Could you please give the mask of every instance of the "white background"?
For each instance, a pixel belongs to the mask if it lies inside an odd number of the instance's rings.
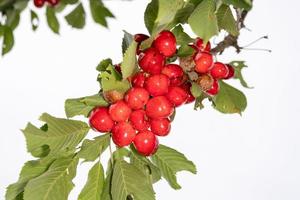
[[[231,82],[246,93],[249,105],[242,117],[238,115],[223,115],[212,109],[208,103],[204,110],[195,112],[190,105],[179,109],[170,136],[160,141],[181,151],[197,165],[199,174],[180,173],[179,180],[184,189],[175,192],[163,181],[155,185],[158,200],[175,199],[232,200],[300,200],[300,132],[299,113],[300,109],[299,80],[300,67],[298,59],[300,54],[299,1],[293,0],[288,1],[266,0],[255,2],[253,11],[248,16],[247,25],[252,31],[243,31],[240,44],[246,44],[267,33],[271,39],[262,41],[252,46],[272,49],[272,54],[259,51],[245,51],[238,55],[232,50],[219,58],[223,62],[240,59],[246,60],[249,67],[244,72],[246,80],[255,88],[250,90],[241,88],[236,80]],[[5,186],[17,180],[19,171],[26,160],[32,159],[26,151],[25,141],[20,129],[25,127],[28,121],[38,123],[37,119],[43,111],[64,118],[64,99],[72,97],[78,97],[93,94],[98,90],[96,66],[101,59],[111,57],[118,63],[121,58],[121,48],[122,28],[132,33],[146,32],[143,22],[143,12],[148,1],[138,0],[131,2],[109,1],[104,2],[116,16],[118,20],[109,20],[109,30],[95,25],[90,18],[85,29],[81,31],[74,30],[63,24],[60,37],[55,35],[47,28],[44,19],[36,34],[30,30],[28,10],[22,17],[21,25],[16,32],[16,44],[13,51],[0,60],[0,104],[1,108],[0,123],[0,199],[4,199]],[[70,199],[74,200],[85,182],[89,164],[81,164],[75,182],[78,187],[72,191]],[[91,132],[90,137],[96,134]]]

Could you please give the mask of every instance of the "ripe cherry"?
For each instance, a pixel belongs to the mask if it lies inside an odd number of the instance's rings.
[[[167,92],[166,96],[171,103],[176,107],[177,107],[185,103],[188,97],[188,95],[186,91],[181,87],[176,86],[174,87],[170,87],[168,93]]]
[[[173,56],[176,52],[176,39],[173,33],[169,31],[163,31],[159,33],[159,34],[156,38],[153,43],[154,47],[162,54],[167,57],[169,57]]]
[[[132,77],[131,82],[133,87],[144,87],[144,86],[146,79],[146,74],[144,72],[140,72],[136,74]]]
[[[210,52],[211,48],[211,45],[209,41],[207,43],[205,47],[204,46],[203,40],[201,38],[197,38],[195,42],[195,46],[201,51],[205,51]]]
[[[148,49],[141,53],[140,52],[139,59],[139,65],[144,71],[149,73],[152,74],[160,74],[163,67],[165,63],[165,58],[159,52],[159,51],[154,48],[148,48]]]
[[[119,122],[113,127],[112,132],[112,139],[115,144],[119,147],[123,147],[131,144],[133,141],[136,135],[136,132],[130,123],[126,122]]]
[[[106,107],[99,107],[95,109],[94,109],[91,114],[89,118],[89,122],[91,127],[96,130],[100,132],[110,132],[114,125],[114,121],[111,118]]]
[[[145,85],[145,87],[152,97],[153,96],[158,96],[166,94],[168,92],[168,88],[170,84],[170,80],[169,79],[166,75],[162,74],[157,74],[159,75],[153,75],[147,78]]]
[[[52,6],[56,6],[59,2],[59,0],[45,0]]]
[[[211,95],[216,95],[219,91],[219,85],[218,80],[214,80],[212,87],[208,90],[205,92]]]
[[[185,73],[183,76],[171,79],[170,82],[170,86],[180,86],[185,83],[188,79],[188,77]]]
[[[167,76],[171,79],[178,78],[178,77],[182,77],[184,73],[182,68],[179,65],[175,64],[170,64],[166,65],[162,70],[161,73]]]
[[[204,52],[199,52],[195,55],[194,59],[195,65],[196,63],[195,70],[199,73],[206,73],[212,68],[213,62],[213,57],[210,53]]]
[[[158,145],[158,140],[156,136],[150,131],[144,131],[137,134],[133,142],[136,149],[141,155],[145,156],[149,156],[153,154],[157,151]]]
[[[140,109],[141,110],[136,110],[131,113],[130,117],[130,121],[132,125],[136,130],[141,131],[147,130],[149,127],[149,123],[147,118],[146,113],[144,110]]]
[[[192,94],[190,89],[192,85],[191,84],[190,82],[185,82],[187,83],[184,83],[181,87],[187,92],[188,96],[186,101],[185,104],[188,104],[195,101],[195,98]]]
[[[45,0],[34,0],[34,5],[39,8],[43,7],[43,6],[45,2]]]
[[[229,64],[225,65],[227,66],[229,72],[226,78],[224,79],[229,79],[234,77],[235,73],[235,71],[234,67]]]
[[[229,71],[228,67],[224,64],[219,62],[215,62],[210,72],[211,76],[216,79],[222,79],[227,77],[229,72]]]
[[[118,101],[114,104],[111,105],[109,109],[109,113],[112,119],[117,122],[126,121],[127,121],[131,113],[131,110],[129,106],[122,100]]]
[[[151,131],[155,134],[159,136],[166,136],[170,133],[171,127],[171,123],[169,119],[168,118],[165,118],[161,119],[153,119],[150,121]]]
[[[174,108],[171,102],[164,96],[158,96],[149,100],[147,104],[146,105],[146,112],[147,116],[154,119],[165,118],[169,117],[174,112]]]
[[[131,88],[127,93],[125,97],[125,100],[128,106],[133,109],[135,110],[143,108],[145,106],[149,99],[149,93],[146,89],[137,87],[133,88]]]

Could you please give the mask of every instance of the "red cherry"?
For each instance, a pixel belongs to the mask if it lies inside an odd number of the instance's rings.
[[[150,121],[151,131],[155,134],[159,136],[166,136],[170,133],[171,127],[171,123],[169,119],[168,118],[165,118],[161,119],[153,119]]]
[[[176,52],[176,39],[173,33],[169,31],[163,31],[159,33],[159,34],[156,38],[153,43],[154,47],[162,54],[167,57],[169,57],[173,56]]]
[[[188,79],[187,75],[185,74],[181,77],[174,78],[170,80],[170,86],[180,86],[185,83]]]
[[[149,73],[152,74],[160,74],[163,67],[165,63],[165,58],[154,48],[148,48],[148,49],[141,53],[140,52],[139,59],[139,65],[144,71]]]
[[[89,118],[89,123],[92,128],[100,132],[110,132],[114,125],[114,121],[111,118],[106,107],[98,107],[93,110]]]
[[[59,2],[59,0],[45,0],[52,6],[56,6]]]
[[[132,125],[127,122],[119,122],[113,127],[112,132],[112,139],[115,144],[119,147],[123,147],[131,144],[133,141],[136,135],[136,131],[133,129]]]
[[[150,99],[146,105],[146,113],[148,117],[155,119],[162,118],[166,118],[170,116],[174,111],[174,107],[173,107],[171,102],[164,96],[160,96]]]
[[[114,104],[111,105],[109,109],[109,113],[112,119],[117,122],[126,121],[127,121],[131,113],[131,110],[129,106],[122,100],[118,101]]]
[[[140,110],[133,111],[130,116],[130,121],[132,125],[136,130],[141,131],[147,130],[149,128],[149,124],[147,120],[146,112],[144,110],[140,109]]]
[[[145,87],[150,94],[150,95],[154,96],[158,96],[166,94],[168,92],[168,88],[170,84],[170,80],[169,79],[166,75],[160,74],[156,75],[153,75],[146,79]]]
[[[222,79],[227,77],[229,72],[229,71],[228,67],[224,64],[219,62],[215,62],[210,72],[211,76],[216,79]]]
[[[195,56],[194,61],[196,65],[195,67],[195,71],[197,71],[199,73],[206,73],[212,68],[213,62],[213,57],[210,53],[204,52],[198,52]]]
[[[144,87],[145,81],[146,81],[146,77],[145,73],[141,72],[138,72],[140,73],[135,74],[132,78],[131,82],[133,87]]]
[[[142,88],[135,87],[135,88],[130,89],[127,93],[125,97],[125,100],[128,106],[133,109],[135,110],[143,108],[145,106],[149,99],[149,93],[146,89]]]
[[[225,65],[227,66],[229,72],[228,73],[227,77],[224,79],[229,79],[234,77],[235,73],[235,71],[234,67],[229,64]]]
[[[175,78],[182,77],[184,73],[182,68],[179,65],[175,64],[170,64],[166,65],[162,70],[161,73],[167,76],[171,79]]]
[[[216,95],[219,91],[219,84],[217,80],[214,80],[213,85],[211,88],[212,89],[210,89],[205,92],[211,95]]]
[[[34,5],[39,8],[43,7],[43,6],[45,2],[45,0],[34,0]]]
[[[188,97],[188,93],[182,88],[177,86],[173,87],[170,87],[168,93],[167,92],[166,96],[171,103],[176,107],[177,107],[185,103]]]
[[[155,153],[158,147],[158,140],[156,136],[150,131],[143,131],[136,135],[136,136],[133,142],[135,147],[138,152],[139,153],[144,156],[149,156]]]
[[[201,51],[205,51],[209,52],[211,49],[211,45],[209,41],[207,43],[205,47],[204,48],[203,40],[201,38],[197,38],[195,42],[195,46]]]
[[[190,89],[192,85],[190,82],[187,82],[181,86],[186,92],[188,95],[187,99],[185,103],[186,104],[188,104],[195,101],[195,98],[192,94]]]
[[[149,38],[149,36],[144,34],[135,34],[134,37],[135,42],[139,43],[138,44],[136,53],[137,53],[138,56],[141,52],[140,48],[140,44],[145,40]]]

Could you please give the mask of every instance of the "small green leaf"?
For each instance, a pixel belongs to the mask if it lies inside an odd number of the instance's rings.
[[[224,3],[229,5],[233,5],[234,7],[241,8],[247,10],[251,10],[252,6],[252,4],[251,0],[223,0]]]
[[[77,146],[82,140],[86,135],[89,130],[89,126],[85,123],[80,121],[56,118],[46,113],[44,113],[39,119],[47,124],[47,131],[44,131],[36,127],[30,123],[27,126],[23,131],[26,139],[27,146],[27,150],[34,156],[39,157],[41,153],[40,149],[44,146],[48,145],[50,149],[49,155],[63,155],[70,151],[74,151]]]
[[[70,118],[71,118],[78,115],[82,115],[86,117],[88,117],[89,113],[97,106],[108,106],[108,104],[105,100],[102,95],[98,94],[94,95],[80,98],[71,99],[67,99],[65,102],[65,112],[67,117]]]
[[[104,134],[104,135],[96,137],[93,140],[85,139],[82,144],[81,149],[78,154],[78,156],[86,161],[93,161],[97,158],[106,150],[109,145],[110,141],[110,134]]]
[[[186,45],[193,42],[194,40],[186,33],[184,31],[181,25],[177,25],[172,31],[173,34],[175,35],[177,44],[180,45]]]
[[[129,77],[132,76],[137,69],[137,64],[136,51],[138,43],[134,41],[129,45],[129,46],[125,53],[123,57],[123,61],[121,65],[121,68],[123,80],[125,80]]]
[[[92,15],[93,18],[96,23],[98,23],[103,26],[107,27],[107,23],[106,18],[109,17],[114,18],[114,16],[103,4],[101,0],[90,0],[90,7]]]
[[[205,43],[208,42],[211,37],[218,34],[218,29],[217,18],[215,12],[216,8],[216,4],[214,0],[203,0],[196,8],[191,15],[188,20],[188,22],[192,29],[194,33],[203,39]]]
[[[128,33],[128,32],[123,30],[124,34],[124,36],[122,42],[122,52],[124,55],[126,51],[129,47],[131,43],[132,45],[132,43],[134,39],[132,34]]]
[[[98,64],[97,68],[96,66],[97,71],[102,72],[102,71],[106,71],[107,68],[111,65],[112,65],[112,60],[109,58],[103,60]]]
[[[4,55],[10,51],[11,51],[12,48],[14,44],[14,37],[12,29],[8,26],[0,26],[0,33],[1,31],[3,36],[2,51],[2,55]]]
[[[53,163],[45,173],[29,181],[25,188],[24,195],[24,199],[28,200],[47,199],[64,200],[68,199],[68,196],[74,185],[72,181],[76,174],[76,170],[78,162],[78,158],[69,157],[65,158],[62,158],[55,161]]]
[[[66,16],[65,17],[65,18],[69,25],[70,25],[75,28],[82,29],[85,25],[85,12],[82,3],[80,3],[77,7]]]
[[[217,16],[219,29],[223,29],[229,33],[234,36],[236,36],[239,34],[235,19],[234,18],[231,10],[229,6],[225,4],[222,4],[219,8],[217,12]]]
[[[88,179],[83,189],[79,195],[78,200],[100,200],[101,198],[102,192],[104,185],[104,172],[102,164],[99,162],[97,162],[91,169],[89,172],[88,177]]]
[[[242,73],[243,68],[249,67],[245,64],[245,61],[233,61],[229,64],[232,66],[233,66],[235,71],[234,78],[239,80],[242,86],[246,88],[254,88],[249,86],[248,86],[247,82],[244,79]]]
[[[245,96],[242,92],[222,81],[219,81],[220,86],[220,90],[218,94],[213,98],[213,105],[215,109],[223,113],[230,113],[228,114],[236,113],[240,114],[244,111],[247,106],[247,100]]]
[[[53,7],[47,6],[46,10],[46,14],[47,20],[48,25],[53,32],[57,34],[59,33],[59,30],[60,26],[58,20],[56,16],[55,9]]]
[[[202,91],[200,87],[197,83],[193,82],[190,90],[191,90],[192,95],[196,98],[201,96],[203,92]]]
[[[180,46],[180,47],[177,52],[177,56],[180,57],[187,57],[193,55],[195,53],[195,49],[188,45],[184,45]]]
[[[37,14],[32,10],[31,10],[30,14],[31,12],[31,20],[32,30],[34,31],[38,28],[39,24],[39,18]]]
[[[162,145],[160,145],[158,151],[151,157],[153,161],[160,170],[162,173],[162,175],[168,182],[173,189],[181,189],[181,186],[177,183],[176,173],[184,170],[196,174],[196,168],[192,161],[190,161],[181,153],[169,147]]]
[[[209,97],[204,93],[202,92],[200,96],[199,96],[195,99],[194,110],[198,110],[199,107],[200,110],[204,108],[203,101],[205,99]]]
[[[128,163],[125,161],[116,161],[114,165],[114,168],[112,180],[112,186],[111,190],[112,198],[115,200],[126,200],[129,198],[136,200],[155,200],[155,197],[153,189],[147,178],[138,168],[133,165]]]
[[[115,69],[112,65],[109,65],[106,70],[106,71],[100,73],[98,79],[100,81],[103,91],[105,91],[116,90],[121,92],[125,92],[130,88],[130,84],[128,80],[122,80],[122,78],[121,76]]]

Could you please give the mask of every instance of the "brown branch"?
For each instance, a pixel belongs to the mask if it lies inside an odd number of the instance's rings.
[[[239,46],[238,41],[238,37],[240,36],[235,36],[231,34],[229,34],[219,43],[218,43],[216,47],[211,50],[212,53],[215,54],[221,54],[225,51],[224,50],[230,47],[234,47],[235,48],[237,53],[238,53],[241,51],[242,47]],[[244,22],[247,16],[248,12],[249,11],[243,10],[244,11],[239,10],[241,9],[235,8],[237,18],[236,23],[237,21],[237,25],[238,31],[239,31],[244,28],[245,28],[245,24]],[[250,1],[253,2],[253,0]]]

